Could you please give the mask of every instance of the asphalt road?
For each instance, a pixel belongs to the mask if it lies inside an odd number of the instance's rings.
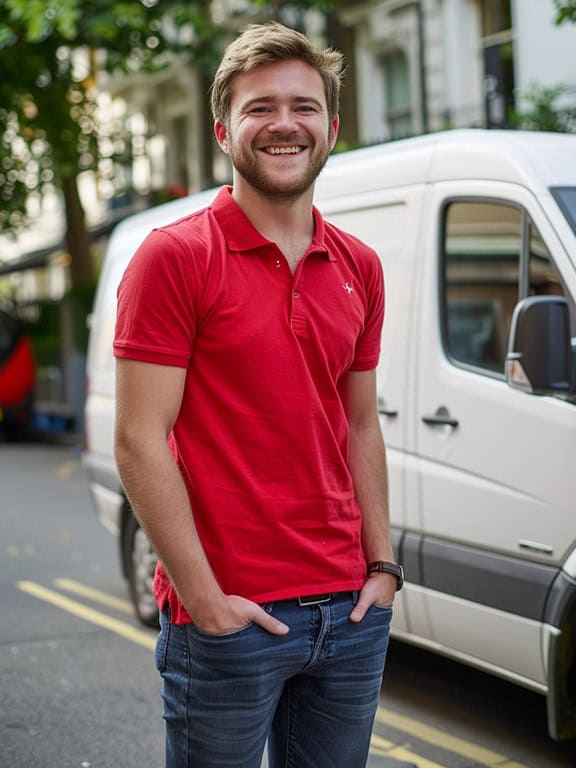
[[[149,650],[107,630],[22,589],[27,583],[78,601],[75,595],[58,587],[56,580],[65,578],[77,584],[95,586],[102,592],[125,600],[126,594],[118,569],[114,539],[95,521],[77,450],[53,447],[19,446],[14,448],[0,445],[0,540],[2,544],[0,583],[3,607],[0,628],[0,764],[1,768],[129,768],[162,766],[162,726],[159,698],[159,684]],[[122,620],[137,629],[136,620],[122,613]],[[102,607],[84,599],[83,603],[102,612]]]
[[[0,624],[0,768],[162,768],[163,758],[160,683],[153,662],[154,631],[141,628],[129,610],[126,587],[119,573],[115,539],[95,520],[78,448],[49,445],[0,445],[0,588],[3,602]],[[532,693],[420,651],[393,642],[390,652],[381,701],[376,721],[369,768],[568,768],[576,767],[576,745],[556,744],[546,736],[544,699]]]

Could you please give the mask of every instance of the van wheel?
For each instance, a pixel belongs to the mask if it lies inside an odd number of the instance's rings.
[[[158,608],[153,593],[152,586],[157,557],[145,533],[139,525],[132,513],[127,520],[124,532],[124,558],[131,599],[139,621],[148,627],[159,628]]]

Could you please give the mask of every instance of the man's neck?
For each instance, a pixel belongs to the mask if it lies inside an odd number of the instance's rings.
[[[285,201],[271,199],[263,195],[250,186],[235,180],[232,195],[251,223],[265,238],[276,243],[283,252],[293,271],[308,248],[314,236],[314,222],[312,210],[313,198],[313,187],[297,198]]]

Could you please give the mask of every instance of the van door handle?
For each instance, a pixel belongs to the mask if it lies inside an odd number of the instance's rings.
[[[389,417],[394,418],[398,416],[398,411],[390,408],[386,404],[385,399],[381,396],[379,396],[377,401],[378,403],[378,412],[380,415],[384,415]]]
[[[422,416],[421,419],[424,423],[430,426],[448,426],[452,428],[455,428],[459,426],[458,420],[451,417],[449,411],[444,406],[438,408],[435,414],[431,416]]]

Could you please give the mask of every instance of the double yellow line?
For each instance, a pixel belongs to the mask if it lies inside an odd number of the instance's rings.
[[[376,723],[448,752],[463,757],[484,768],[528,768],[524,764],[518,763],[503,755],[454,736],[416,720],[392,711],[379,707],[376,716]],[[91,608],[58,592],[31,581],[19,581],[17,585],[20,590],[95,625],[99,626],[149,650],[153,650],[155,646],[155,635],[149,631],[139,629],[123,621]],[[61,578],[54,581],[56,589],[76,595],[124,614],[133,616],[133,610],[130,603],[72,580]],[[417,754],[405,746],[398,745],[374,733],[371,745],[371,754],[411,763],[419,768],[446,768]]]
[[[84,620],[101,627],[118,635],[149,650],[153,650],[155,645],[155,637],[149,632],[136,628],[125,622],[114,618],[106,614],[88,607],[79,602],[34,582],[28,581],[19,581],[17,585],[20,590],[70,613]],[[54,583],[58,588],[68,591],[124,613],[132,614],[133,612],[129,603],[68,579],[57,579]]]
[[[379,707],[376,714],[376,722],[393,729],[409,735],[421,741],[443,750],[466,758],[475,764],[488,768],[528,768],[523,764],[515,761],[503,755],[463,739],[451,735],[441,730],[395,712]],[[441,768],[434,763],[428,762],[420,758],[420,762],[404,755],[389,753],[398,759],[411,760],[420,768]]]

